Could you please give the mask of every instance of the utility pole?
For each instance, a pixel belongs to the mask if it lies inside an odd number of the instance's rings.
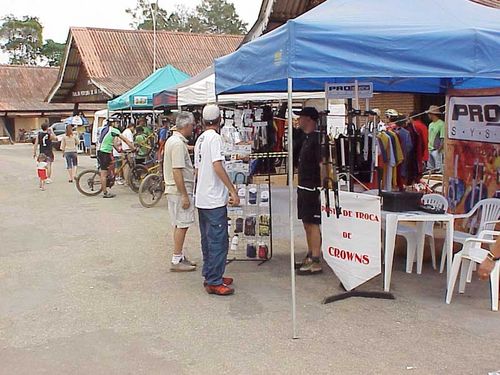
[[[156,19],[156,15],[158,7],[158,0],[156,0],[154,10],[151,1],[149,1],[149,4],[152,17],[153,25],[153,74],[156,70],[157,62],[156,63],[157,55],[157,40]]]

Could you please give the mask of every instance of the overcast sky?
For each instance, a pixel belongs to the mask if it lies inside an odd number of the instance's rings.
[[[65,43],[70,26],[79,26],[111,28],[130,28],[131,17],[125,13],[125,8],[133,8],[136,4],[136,0],[7,0],[1,0],[0,17],[10,14],[20,17],[27,15],[39,17],[44,29],[44,39],[51,39],[61,43]],[[228,0],[234,4],[237,12],[242,20],[247,23],[250,28],[257,18],[261,3],[261,0]],[[201,0],[159,0],[159,6],[170,11],[174,9],[176,5],[181,3],[188,7],[193,8],[201,2]],[[0,56],[0,63],[6,63],[5,56]]]

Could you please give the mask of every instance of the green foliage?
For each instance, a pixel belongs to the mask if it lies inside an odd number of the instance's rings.
[[[235,9],[234,5],[226,0],[202,0],[202,3],[196,7],[196,11],[199,17],[201,23],[209,33],[230,34],[242,34],[246,33],[247,24],[241,21]]]
[[[0,37],[2,41],[0,48],[9,54],[9,63],[16,65],[36,65],[43,43],[43,35],[42,37],[43,28],[37,17],[25,16],[21,19],[15,18],[12,14],[2,18],[2,24],[0,28]]]
[[[185,7],[177,5],[174,11],[169,14],[166,10],[158,6],[157,2],[152,4],[147,0],[137,0],[137,4],[135,8],[126,10],[132,17],[131,27],[138,29],[142,29],[149,30],[153,29],[153,20],[152,13],[155,12],[156,22],[156,29],[163,30],[185,32],[231,34],[242,34],[247,32],[246,28],[247,24],[241,21],[232,3],[228,3],[227,0],[204,0],[193,10]]]
[[[65,44],[56,42],[51,39],[47,39],[40,51],[40,55],[47,60],[47,64],[50,66],[59,66],[61,65],[65,50]]]
[[[57,43],[50,39],[43,43],[43,27],[37,17],[25,16],[21,18],[17,18],[12,15],[8,15],[0,19],[0,49],[9,55],[9,64],[16,65],[34,65],[47,64],[50,66],[59,66],[63,57],[65,48],[65,44]]]

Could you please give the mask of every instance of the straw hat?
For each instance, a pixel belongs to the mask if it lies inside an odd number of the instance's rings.
[[[439,107],[435,105],[431,105],[427,111],[428,114],[441,115],[442,113]]]

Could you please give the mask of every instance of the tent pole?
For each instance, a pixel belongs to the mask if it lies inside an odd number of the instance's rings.
[[[294,180],[293,151],[293,119],[292,117],[293,113],[292,109],[293,103],[293,79],[288,77],[288,174],[289,196],[290,238],[291,275],[292,303],[292,313],[293,339],[297,339],[296,318],[296,291],[295,268],[294,237],[294,213],[293,198],[294,190],[293,186]]]

